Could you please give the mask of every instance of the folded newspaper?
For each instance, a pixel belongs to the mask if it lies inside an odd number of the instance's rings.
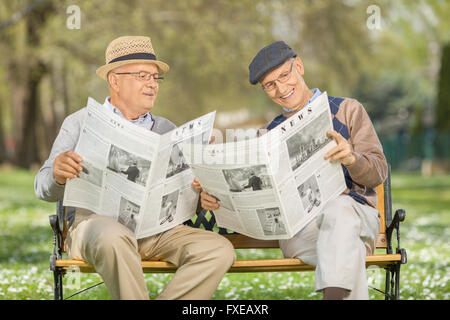
[[[182,142],[187,141],[200,144],[209,142],[213,127],[215,111],[189,122],[165,134],[161,135],[135,125],[109,110],[90,97],[87,104],[87,115],[81,129],[79,140],[74,151],[83,158],[82,170],[77,178],[68,180],[65,189],[63,205],[84,208],[117,220],[135,233],[137,239],[153,235],[171,228],[193,217],[196,211],[199,193],[191,187],[194,176],[178,146]]]
[[[276,127],[262,136],[231,143],[204,145],[189,143],[179,144],[189,165],[205,191],[216,198],[220,205],[219,209],[214,211],[217,225],[257,239],[287,239],[292,237],[317,215],[327,202],[341,194],[346,188],[345,181],[341,164],[324,159],[325,153],[335,146],[336,142],[326,135],[327,130],[333,130],[331,114],[327,94],[323,93],[310,104]]]

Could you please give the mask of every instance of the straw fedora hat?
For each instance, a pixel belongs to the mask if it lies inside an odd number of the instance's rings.
[[[100,67],[96,71],[97,75],[106,80],[109,72],[114,69],[121,66],[134,63],[151,63],[157,66],[161,74],[165,73],[169,70],[169,66],[165,63],[157,60],[150,38],[143,36],[123,36],[112,41],[108,46],[105,53],[105,60],[106,64]]]

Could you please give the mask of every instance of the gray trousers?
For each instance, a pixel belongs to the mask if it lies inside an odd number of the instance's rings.
[[[334,200],[329,202],[319,214],[303,229],[292,238],[287,240],[280,240],[280,247],[285,257],[298,258],[308,264],[316,266],[315,277],[315,284],[316,292],[328,287],[339,287],[351,291],[344,299],[356,299],[361,300],[369,298],[365,263],[367,254],[372,254],[375,249],[380,226],[380,215],[377,210],[367,205],[360,204],[348,195],[341,195]]]

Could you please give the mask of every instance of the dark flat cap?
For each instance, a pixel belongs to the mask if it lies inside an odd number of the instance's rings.
[[[290,58],[297,56],[297,53],[283,41],[277,41],[261,49],[257,54],[252,61],[249,66],[249,79],[251,84],[255,84],[259,82],[265,75],[274,69],[281,65]]]

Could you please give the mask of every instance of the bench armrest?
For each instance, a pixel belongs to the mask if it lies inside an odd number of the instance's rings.
[[[61,226],[62,220],[60,216],[62,214],[60,213],[63,208],[58,205],[57,208],[57,214],[49,215],[49,222],[53,232],[53,249],[52,253],[50,257],[50,270],[54,271],[55,267],[55,261],[62,258],[63,246],[63,234]]]
[[[396,233],[397,243],[396,253],[400,253],[402,255],[402,259],[401,263],[404,264],[407,262],[406,252],[405,250],[400,248],[400,222],[404,221],[406,217],[406,213],[404,209],[398,209],[395,213],[394,217],[389,225],[386,230],[386,234],[388,245],[387,250],[388,254],[392,254],[393,253],[392,246],[392,236],[395,229]]]

